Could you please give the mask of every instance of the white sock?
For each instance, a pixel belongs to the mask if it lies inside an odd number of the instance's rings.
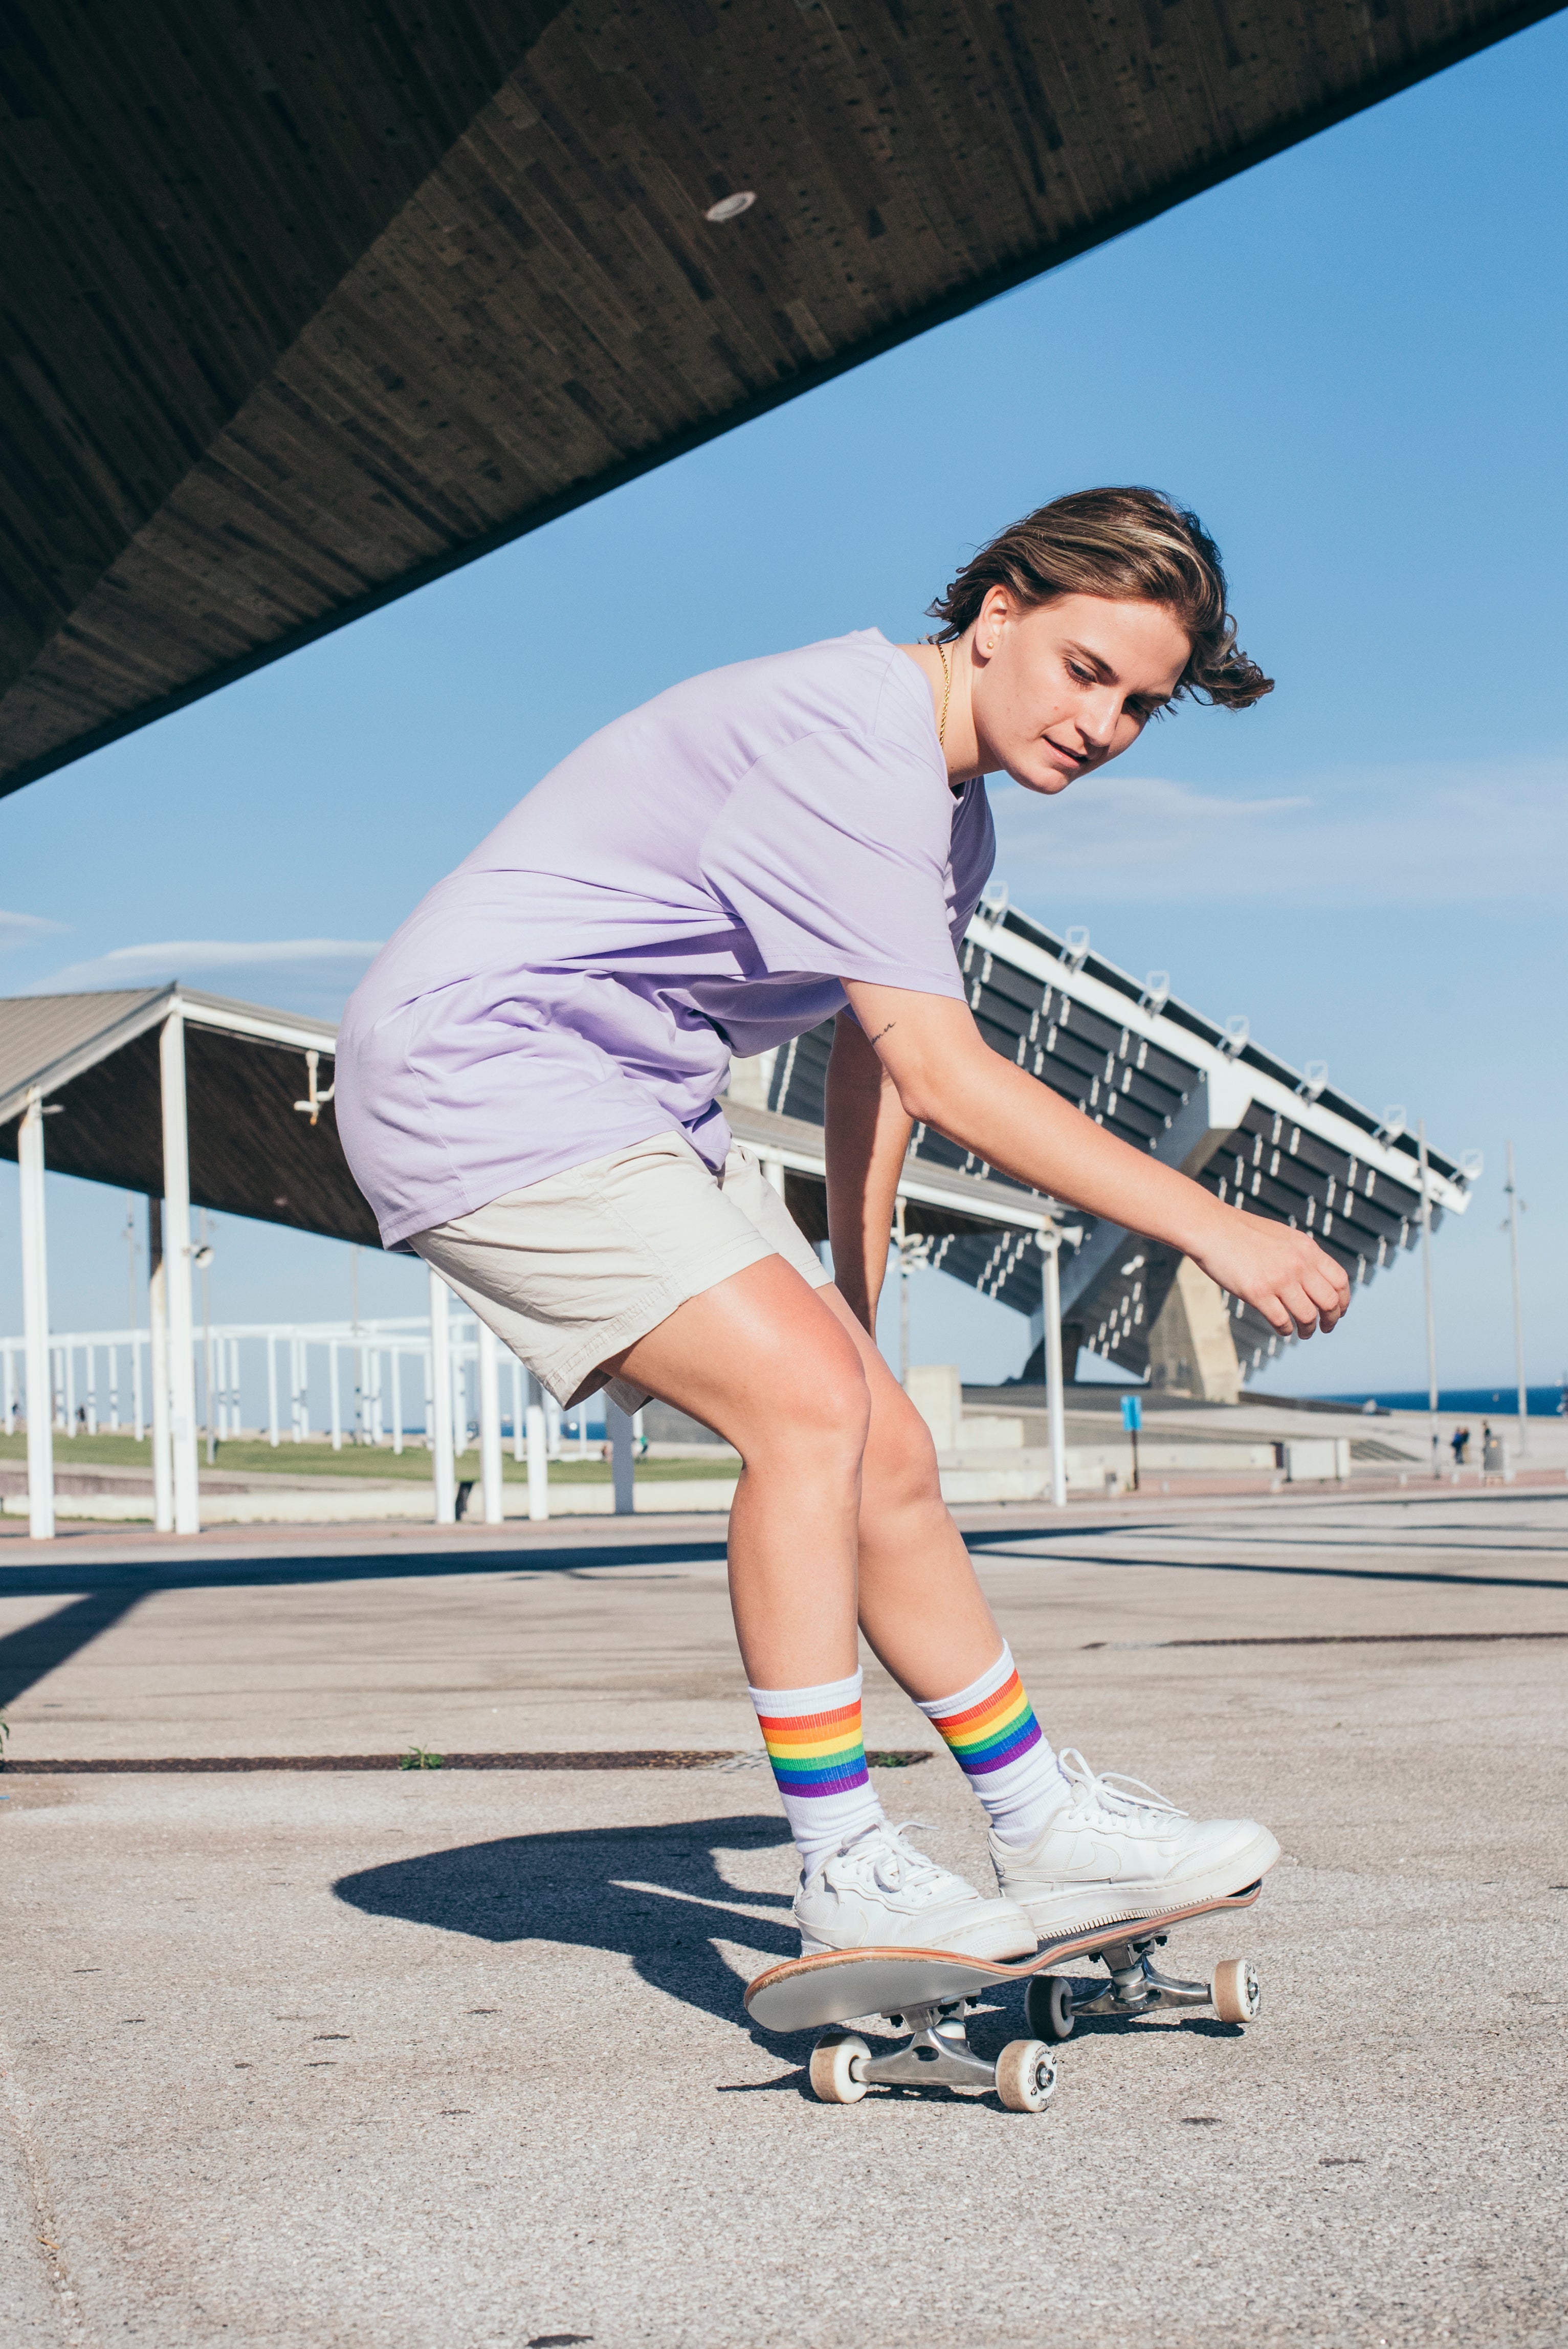
[[[825,1857],[882,1816],[881,1804],[870,1784],[864,1755],[861,1717],[861,1671],[834,1682],[791,1691],[748,1689],[806,1878],[810,1878]]]
[[[1051,1748],[1044,1739],[1006,1643],[995,1663],[969,1686],[949,1697],[918,1705],[939,1729],[985,1810],[993,1829],[1006,1841],[1021,1845],[1032,1841],[1052,1815],[1068,1799],[1070,1791]]]

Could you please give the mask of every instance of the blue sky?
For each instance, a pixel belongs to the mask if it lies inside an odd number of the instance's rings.
[[[1444,1150],[1483,1149],[1488,1171],[1469,1215],[1439,1233],[1436,1259],[1443,1383],[1494,1381],[1511,1361],[1501,1181],[1505,1137],[1521,1156],[1530,1376],[1557,1376],[1568,1298],[1561,1031],[1568,977],[1560,904],[1568,859],[1563,403],[1568,188],[1560,156],[1568,23],[1559,17],[191,709],[0,803],[0,986],[7,992],[184,978],[214,990],[332,1015],[377,942],[521,793],[589,730],[685,674],[858,626],[919,634],[923,605],[988,533],[1053,493],[1099,481],[1154,481],[1194,504],[1223,544],[1244,643],[1280,682],[1264,705],[1241,715],[1188,709],[1152,730],[1123,763],[1046,806],[996,791],[1002,874],[1016,901],[1054,925],[1088,923],[1097,947],[1136,971],[1168,968],[1177,991],[1300,1064],[1315,1057],[1370,1107],[1402,1102]],[[1273,1382],[1310,1392],[1424,1381],[1420,1281],[1412,1261],[1362,1296],[1341,1332],[1290,1357]],[[236,1319],[345,1309],[346,1251],[232,1223],[220,1231],[213,1311]],[[50,1200],[56,1326],[123,1319],[122,1197],[57,1179]],[[916,1285],[915,1351],[985,1378],[1017,1368],[1023,1325],[934,1276]],[[0,1328],[20,1326],[14,1169],[0,1169]],[[417,1310],[418,1275],[404,1262],[365,1266],[366,1306]]]

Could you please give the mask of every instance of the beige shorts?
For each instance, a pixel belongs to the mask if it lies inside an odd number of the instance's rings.
[[[770,1255],[780,1255],[814,1288],[831,1279],[751,1152],[736,1143],[717,1175],[684,1138],[671,1130],[504,1195],[481,1209],[412,1237],[408,1243],[566,1407],[603,1387],[628,1413],[640,1407],[648,1395],[630,1381],[603,1381],[599,1366],[656,1327],[681,1303]]]

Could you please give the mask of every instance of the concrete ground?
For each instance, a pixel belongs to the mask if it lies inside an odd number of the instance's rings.
[[[1568,1495],[1428,1492],[971,1515],[971,1542],[1048,1733],[1202,1810],[1247,1808],[1273,1823],[1287,1852],[1253,1911],[1178,1929],[1166,1963],[1201,1976],[1223,1953],[1259,1961],[1264,2013],[1245,2033],[1209,2018],[1079,2025],[1045,2116],[1010,2116],[990,2097],[874,2094],[851,2109],[816,2105],[802,2081],[809,2044],[748,2027],[743,1981],[789,1950],[789,1856],[766,1769],[66,1775],[8,1772],[0,1789],[8,2135],[0,2137],[5,2349],[343,2344],[343,2349],[511,2349],[582,2341],[602,2349],[894,2349],[1022,2344],[1115,2349],[1564,2340],[1563,1663],[1568,1651]],[[170,1543],[99,1532],[0,1547],[0,1691],[15,1761],[381,1752],[754,1747],[712,1523],[477,1537],[405,1530]],[[881,1778],[890,1810],[934,1821],[934,1847],[978,1875],[982,1846],[964,1781],[941,1754]],[[868,1673],[868,1744],[930,1747],[929,1729],[874,1669]],[[1022,2029],[1016,1999],[975,2019],[987,2050]]]

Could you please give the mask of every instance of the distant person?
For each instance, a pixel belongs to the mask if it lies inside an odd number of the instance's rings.
[[[1489,1479],[1494,1475],[1500,1478],[1504,1475],[1506,1465],[1502,1440],[1494,1433],[1490,1422],[1482,1422],[1482,1457],[1481,1467],[1483,1479]]]
[[[732,1443],[744,1462],[728,1526],[731,1601],[752,1699],[801,1860],[794,1912],[807,1951],[901,1941],[1003,1959],[1089,1920],[1153,1913],[1243,1888],[1279,1857],[1274,1836],[1248,1819],[1202,1822],[1047,1745],[941,1494],[933,1439],[872,1339],[900,1172],[915,1119],[1041,1191],[1184,1252],[1284,1337],[1332,1329],[1349,1303],[1346,1276],[1305,1232],[1223,1206],[1198,1184],[1120,1141],[985,1043],[967,1003],[956,953],[995,858],[984,777],[1004,772],[1044,803],[1137,743],[1150,719],[1186,696],[1242,709],[1271,683],[1237,648],[1218,551],[1195,517],[1150,490],[1105,489],[1061,498],[1000,533],[934,603],[935,637],[898,646],[872,628],[692,678],[610,724],[566,758],[413,913],[378,956],[349,1003],[336,1048],[338,1130],[387,1246],[420,1253],[569,1410],[602,1388],[626,1412],[656,1395]],[[987,1813],[999,1899],[943,1869],[885,1820],[864,1763],[856,1629],[948,1744]],[[833,1017],[825,1119],[832,1278],[722,1113],[731,1060],[776,1047]]]
[[[1468,1427],[1455,1428],[1450,1439],[1450,1443],[1455,1468],[1461,1469],[1466,1464],[1466,1453],[1470,1437],[1470,1432]]]

